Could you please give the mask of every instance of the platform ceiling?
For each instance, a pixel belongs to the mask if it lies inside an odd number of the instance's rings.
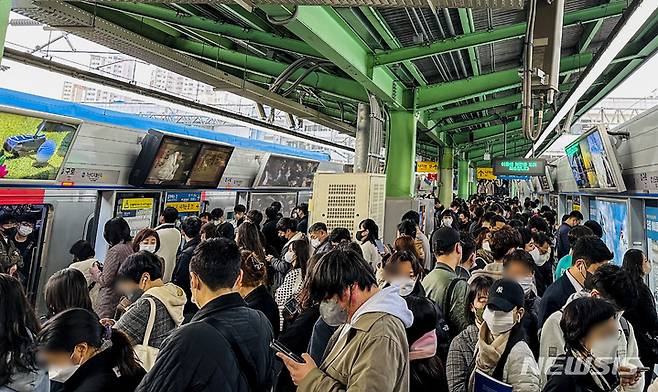
[[[532,144],[523,138],[520,128],[520,70],[526,11],[509,7],[524,3],[491,4],[497,8],[439,8],[447,2],[433,1],[417,7],[391,7],[396,1],[349,1],[354,7],[296,5],[284,0],[263,0],[262,4],[245,1],[142,1],[134,2],[86,1],[16,0],[15,11],[42,22],[187,76],[348,133],[354,133],[357,104],[368,101],[368,92],[372,93],[391,110],[415,110],[419,117],[417,152],[426,157],[436,157],[438,145],[453,145],[476,164],[481,164],[487,144],[494,156],[501,155],[506,144],[508,156],[523,156]],[[634,5],[631,0],[566,0],[562,46],[560,102],[564,100],[622,22],[622,14]],[[656,13],[637,34],[578,103],[576,115],[584,113],[646,61],[658,48],[658,17]],[[550,122],[553,110],[544,119]]]

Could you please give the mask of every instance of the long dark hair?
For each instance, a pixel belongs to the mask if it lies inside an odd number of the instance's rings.
[[[54,273],[48,280],[45,286],[44,295],[49,317],[68,309],[75,308],[81,308],[93,311],[87,283],[85,277],[79,270],[72,268],[67,268]]]
[[[308,261],[310,257],[310,246],[307,240],[295,240],[290,245],[291,250],[295,253],[296,259],[296,267],[301,268],[302,276],[306,276],[307,270]]]
[[[104,226],[104,230],[103,235],[106,242],[112,246],[122,243],[126,243],[131,241],[132,239],[130,235],[130,228],[127,222],[121,217],[115,217],[106,222]]]
[[[12,374],[19,372],[27,372],[36,370],[36,360],[33,348],[34,344],[33,338],[29,333],[39,333],[39,325],[32,308],[28,302],[21,285],[17,279],[5,274],[0,274],[0,385],[4,385],[10,382]]]
[[[245,221],[237,227],[237,245],[242,250],[248,250],[254,253],[261,262],[264,262],[266,258],[263,245],[260,239],[259,231],[256,225],[249,221]]]
[[[410,295],[404,298],[409,309],[414,314],[414,320],[412,326],[406,329],[407,340],[410,347],[420,338],[425,334],[435,329],[438,321],[438,316],[434,302],[423,296]],[[411,390],[418,389],[429,390],[431,386],[443,385],[447,382],[444,365],[437,352],[433,357],[414,360],[409,362],[410,374],[410,384]]]
[[[311,285],[313,277],[313,270],[315,266],[322,256],[322,254],[315,254],[308,260],[307,267],[307,272],[304,277],[302,287],[298,295],[298,299],[301,310],[306,309],[312,307],[316,302],[313,298],[311,291]]]
[[[75,308],[67,310],[56,315],[46,323],[38,335],[37,342],[39,349],[46,351],[72,353],[76,345],[86,342],[89,346],[99,349],[108,337],[112,344],[109,350],[112,360],[112,365],[118,367],[121,376],[126,376],[130,377],[139,375],[143,370],[139,363],[129,338],[122,332],[113,328],[107,329],[101,324],[97,314],[85,309]]]
[[[643,268],[644,258],[644,254],[642,250],[636,249],[630,249],[624,254],[622,266],[622,270],[626,271],[636,282],[644,282],[644,272]]]
[[[367,241],[371,242],[376,245],[376,241],[379,237],[379,229],[375,221],[371,219],[366,219],[360,222],[359,227],[364,230],[368,230],[368,236],[362,239],[363,242]]]

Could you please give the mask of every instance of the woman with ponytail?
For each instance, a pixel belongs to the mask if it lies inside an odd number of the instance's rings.
[[[39,353],[48,366],[51,388],[63,392],[85,392],[134,391],[145,374],[135,355],[129,338],[120,331],[102,326],[97,315],[85,309],[73,308],[56,315],[47,322],[37,336],[37,345]]]

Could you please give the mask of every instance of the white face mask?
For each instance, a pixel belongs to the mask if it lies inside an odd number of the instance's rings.
[[[490,243],[488,241],[484,241],[482,244],[482,249],[488,252],[492,252],[491,251]]]
[[[316,238],[312,238],[310,241],[312,247],[314,248],[318,248],[321,244],[320,240]]]
[[[156,244],[140,244],[139,247],[140,251],[147,251],[153,253],[155,253],[156,249]]]
[[[492,310],[487,307],[484,311],[483,318],[492,334],[496,336],[506,332],[512,329],[516,323],[515,316],[513,311],[508,312],[500,311],[496,311]]]
[[[535,288],[534,279],[532,276],[528,276],[521,278],[517,279],[517,283],[523,288],[524,294],[527,294],[526,295],[532,291],[534,291],[533,289]]]
[[[294,254],[290,251],[285,254],[284,258],[286,262],[291,263],[293,262]]]
[[[23,236],[27,236],[31,234],[33,232],[33,228],[29,226],[21,225],[20,227],[19,225],[17,232],[18,230],[19,235]]]
[[[70,379],[75,372],[80,368],[80,364],[76,365],[70,364],[64,367],[52,366],[48,366],[48,371],[49,379],[53,381],[61,383],[65,383],[69,379]],[[71,359],[72,359],[73,354],[72,352]]]
[[[414,288],[416,284],[416,279],[412,278],[395,278],[390,281],[391,286],[399,286],[399,292],[400,296],[405,297],[412,293]]]
[[[452,227],[453,221],[453,219],[448,217],[449,218],[443,218],[442,221],[442,225],[445,227]]]
[[[602,339],[598,340],[593,343],[591,348],[590,353],[594,358],[598,362],[603,365],[608,365],[612,364],[617,356],[618,346],[619,345],[618,338],[612,335]]]

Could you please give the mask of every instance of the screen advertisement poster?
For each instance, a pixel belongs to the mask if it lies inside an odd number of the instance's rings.
[[[165,137],[160,146],[144,184],[149,185],[153,185],[164,186],[168,185],[173,186],[181,186],[185,185],[186,181],[195,162],[195,158],[200,148],[200,143],[188,140]]]
[[[47,119],[0,111],[0,139],[2,146],[0,153],[0,179],[7,180],[19,180],[54,181],[57,177],[69,151],[79,125],[74,123],[68,123]]]
[[[647,245],[647,257],[651,265],[651,270],[649,274],[649,287],[658,303],[658,207],[645,207]]]
[[[606,133],[602,135],[604,128],[596,128],[584,134],[564,149],[577,186],[582,189],[599,190],[623,191],[627,189],[621,179],[621,170],[618,166],[614,152]]]
[[[254,186],[264,188],[311,188],[314,175],[318,168],[320,162],[303,160],[281,156],[274,155],[270,155],[269,158],[263,166]]]
[[[187,187],[210,188],[216,188],[218,185],[233,151],[232,147],[208,144],[204,144],[201,148],[186,183]]]
[[[602,239],[614,254],[613,264],[621,266],[625,252],[629,249],[628,214],[628,208],[626,203],[622,201],[615,201],[608,199],[597,198],[596,205],[596,212],[597,216],[591,219],[596,220],[602,227],[603,231],[603,235]]]

